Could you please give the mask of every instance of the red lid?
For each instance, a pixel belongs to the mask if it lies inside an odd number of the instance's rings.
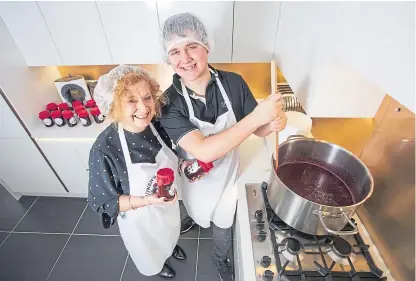
[[[72,111],[67,110],[63,112],[62,113],[63,118],[67,120],[71,119],[74,115]]]
[[[90,111],[91,115],[96,116],[100,115],[101,113],[98,107],[96,106],[92,108],[91,109]]]
[[[46,109],[50,111],[56,110],[58,107],[56,103],[49,103],[48,105],[47,103]]]
[[[69,108],[68,104],[66,103],[62,103],[58,105],[58,108],[62,111],[68,110]]]
[[[91,108],[95,106],[96,104],[95,100],[91,99],[92,100],[88,100],[86,103],[86,107]]]
[[[199,160],[197,160],[197,161],[200,166],[204,171],[206,173],[213,168],[213,166],[212,162],[206,163]]]
[[[54,119],[56,118],[60,118],[62,115],[60,111],[58,110],[56,110],[52,112],[50,116]]]
[[[89,113],[84,109],[84,110],[77,111],[77,115],[81,118],[85,118],[88,117]]]
[[[78,113],[80,111],[85,110],[84,106],[82,105],[76,105],[78,106],[74,106],[75,113],[76,111]]]
[[[81,105],[83,105],[81,101],[77,100],[74,100],[72,103],[72,105],[73,107]]]
[[[39,112],[39,119],[40,119],[42,120],[47,118],[51,116],[50,115],[49,111],[45,111],[47,110]]]
[[[157,173],[157,185],[160,186],[169,185],[173,183],[174,179],[174,172],[172,169],[168,168],[161,168],[163,169],[159,169]]]

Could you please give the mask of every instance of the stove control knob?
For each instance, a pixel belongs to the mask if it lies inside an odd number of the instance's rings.
[[[265,281],[272,281],[274,276],[274,273],[272,271],[268,270],[266,270],[263,275],[262,280]]]
[[[265,222],[264,221],[260,221],[256,223],[256,226],[257,230],[263,230],[265,226]]]
[[[260,263],[262,267],[266,268],[270,266],[271,262],[271,258],[268,256],[263,256]]]
[[[263,218],[263,210],[260,209],[254,212],[256,213],[254,215],[257,221],[261,221]]]
[[[258,241],[262,242],[265,241],[266,237],[266,232],[262,231],[259,231],[258,235],[257,237]]]

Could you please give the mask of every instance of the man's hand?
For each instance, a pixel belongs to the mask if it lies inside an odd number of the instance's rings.
[[[274,132],[279,132],[283,130],[286,127],[287,123],[287,118],[285,113],[283,110],[279,110],[278,115],[279,116],[268,125],[270,125],[270,129]]]

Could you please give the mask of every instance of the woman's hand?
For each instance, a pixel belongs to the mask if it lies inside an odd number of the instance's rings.
[[[287,118],[285,113],[283,110],[279,110],[277,118],[271,122],[270,123],[270,129],[274,132],[279,132],[285,129],[287,122]]]
[[[156,193],[153,194],[145,197],[145,199],[147,203],[147,205],[158,205],[156,204],[170,205],[174,204],[178,199],[178,195],[176,191],[175,190],[175,194],[174,198],[168,201],[166,197],[158,197]]]

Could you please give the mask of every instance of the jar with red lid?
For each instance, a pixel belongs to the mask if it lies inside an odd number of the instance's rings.
[[[63,119],[64,119],[66,124],[70,127],[73,127],[77,125],[77,121],[75,117],[73,112],[68,110],[63,112],[62,113]]]
[[[82,101],[78,100],[73,100],[72,103],[72,107],[75,108],[76,106],[83,105]]]
[[[62,115],[61,111],[57,110],[56,110],[51,113],[51,117],[57,126],[61,127],[65,125],[65,123],[62,117]]]
[[[91,108],[90,112],[94,119],[96,123],[102,123],[104,121],[104,117],[101,113],[98,107],[96,105],[95,107]]]
[[[46,127],[51,127],[55,124],[50,116],[50,112],[46,110],[44,111],[39,112],[39,120],[40,118]]]
[[[86,127],[91,125],[91,121],[89,117],[89,114],[87,110],[80,110],[82,111],[78,111],[77,114],[79,118],[82,125]]]
[[[184,172],[185,176],[191,181],[192,181],[200,177],[204,174],[208,173],[213,167],[213,166],[212,162],[206,163],[199,160],[195,159],[190,164],[185,167]]]
[[[95,100],[91,99],[92,100],[88,100],[85,105],[87,109],[88,108],[93,108],[97,105],[96,104]]]
[[[58,109],[58,105],[55,103],[49,103],[48,105],[47,103],[46,109],[50,112],[54,111]]]
[[[70,109],[68,104],[66,103],[60,103],[58,106],[59,110],[62,112]]]
[[[82,105],[76,105],[78,106],[74,106],[74,110],[77,114],[79,111],[85,110],[85,107]]]
[[[158,197],[166,197],[165,201],[170,201],[174,199],[175,197],[176,191],[173,185],[174,179],[174,172],[172,169],[168,168],[163,168],[158,170],[156,177],[156,181],[158,188],[158,192],[157,190]]]

